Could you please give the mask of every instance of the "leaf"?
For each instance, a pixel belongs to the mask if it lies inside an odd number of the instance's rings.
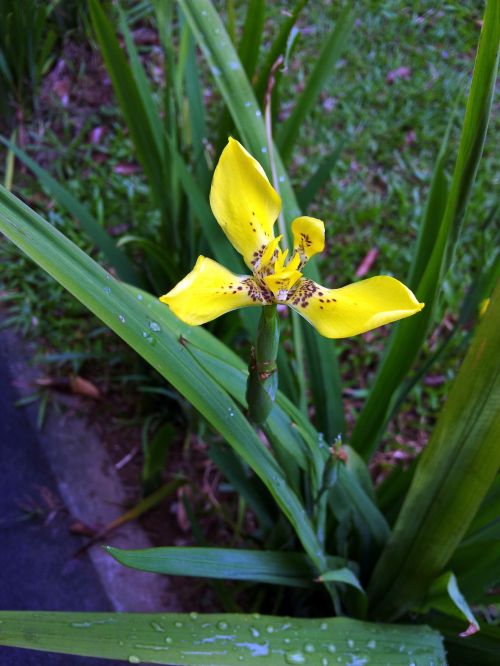
[[[248,5],[245,22],[243,29],[243,34],[238,49],[241,62],[249,79],[251,79],[255,70],[258,61],[260,45],[262,40],[265,15],[265,0],[249,0]]]
[[[137,550],[126,550],[107,546],[107,551],[120,563],[139,570],[162,574],[233,580],[242,580],[279,585],[308,588],[313,586],[313,580],[317,574],[311,566],[307,557],[301,553],[277,552],[224,548],[166,547]]]
[[[308,78],[305,86],[299,97],[291,114],[279,130],[277,137],[277,143],[284,161],[288,161],[290,157],[301,126],[305,119],[316,103],[327,79],[332,73],[336,62],[345,46],[354,24],[355,12],[352,6],[348,4],[341,14],[325,43],[313,69]]]
[[[458,617],[464,616],[469,621],[469,629],[459,635],[464,636],[468,636],[479,631],[479,624],[466,600],[459,589],[455,575],[451,572],[446,572],[433,582],[427,591],[422,604],[419,604],[417,610],[423,613],[427,612],[432,609],[438,610],[446,614],[454,616],[458,610]]]
[[[431,243],[422,240],[417,247],[418,256],[412,274],[414,280],[420,272],[421,277],[415,290],[418,300],[427,304],[421,313],[397,324],[392,335],[368,399],[359,417],[352,436],[352,444],[366,459],[373,452],[382,434],[397,397],[396,392],[407,375],[422,346],[434,313],[434,308],[445,271],[449,268],[455,250],[467,204],[481,157],[489,120],[500,50],[500,3],[495,0],[487,1],[472,81],[468,99],[454,172],[445,208],[437,235],[430,224],[424,223],[429,230]],[[424,245],[430,249],[426,253],[427,259],[424,267],[421,261]],[[438,212],[442,204],[443,192],[436,194]],[[435,185],[442,191],[444,184],[440,175],[441,185]],[[427,210],[434,213],[428,205]]]
[[[346,568],[339,568],[341,569],[331,570],[324,573],[318,579],[323,582],[329,581],[333,582],[344,583],[352,586],[356,588],[365,595],[365,592],[359,581],[357,577],[350,569]]]
[[[127,257],[118,247],[106,231],[84,206],[63,186],[59,183],[45,170],[41,167],[24,151],[13,143],[0,136],[0,141],[22,161],[35,175],[41,184],[60,206],[79,222],[81,226],[91,240],[115,269],[122,279],[138,286],[143,286],[143,281],[137,274],[134,267]]]
[[[125,36],[128,43],[131,64],[128,63],[117,39],[113,25],[106,16],[98,0],[90,0],[89,5],[90,16],[103,57],[115,91],[116,96],[129,130],[139,160],[148,178],[156,204],[161,210],[164,205],[165,164],[163,160],[164,146],[161,139],[162,130],[145,75],[134,51],[130,51],[132,42],[126,30]]]
[[[407,666],[410,662],[417,666],[445,666],[446,660],[440,634],[425,626],[378,625],[345,618],[315,620],[270,616],[222,614],[204,615],[186,614],[82,613],[0,611],[0,644],[70,654],[119,659],[129,663],[154,663],[175,666],[232,666],[250,661],[275,666],[286,664],[307,664],[312,653],[317,663],[331,663],[340,659],[343,664],[365,663],[398,666]]]
[[[393,618],[404,612],[443,571],[469,527],[495,478],[500,465],[500,418],[500,338],[497,333],[500,319],[500,282],[492,297],[490,305],[479,326],[430,440],[419,461],[409,490],[390,539],[375,569],[368,589],[375,617]]]

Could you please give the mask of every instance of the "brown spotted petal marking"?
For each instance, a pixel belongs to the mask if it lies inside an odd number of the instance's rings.
[[[310,258],[324,249],[325,234],[323,221],[306,216],[296,218],[291,224],[294,244],[291,259],[279,246],[281,236],[275,237],[273,228],[281,206],[280,197],[271,185],[261,165],[236,141],[230,138],[215,170],[210,195],[211,208],[219,224],[235,248],[243,257],[253,275],[236,275],[213,260],[200,256],[191,272],[169,292],[161,298],[180,319],[191,325],[203,324],[225,313],[240,307],[284,303],[296,310],[326,337],[339,338],[358,334],[411,315],[421,310],[423,306],[403,284],[391,277],[382,276],[369,279],[338,289],[327,289],[304,277],[302,270]]]

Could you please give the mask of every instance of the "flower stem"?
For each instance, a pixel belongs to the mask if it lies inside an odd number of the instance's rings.
[[[249,375],[247,385],[247,399],[250,419],[257,424],[264,423],[273,406],[278,386],[277,357],[279,342],[279,326],[276,305],[263,306],[257,332],[256,343],[249,366]]]

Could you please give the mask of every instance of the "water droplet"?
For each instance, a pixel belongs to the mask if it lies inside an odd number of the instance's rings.
[[[202,10],[201,13],[202,16],[206,16],[207,15],[207,11],[206,10]]]
[[[213,66],[211,71],[214,76],[219,76],[221,73],[220,69],[216,68],[218,67]]]
[[[125,316],[123,314],[119,314],[118,317],[118,318],[121,323],[125,323],[126,321]]]
[[[290,638],[285,638],[283,639],[285,644],[290,644],[291,640]]]
[[[171,644],[173,641],[172,637],[168,636],[165,638],[165,642],[168,644]]]
[[[323,657],[321,661],[321,666],[328,666],[329,662],[327,658],[325,657]]]
[[[335,653],[336,651],[336,646],[332,644],[329,644],[327,647],[328,652],[331,653]]]
[[[328,629],[328,623],[326,622],[322,622],[320,625],[320,630],[324,631]]]
[[[135,664],[139,664],[141,663],[140,658],[135,655],[130,655],[128,658],[129,663]]]
[[[154,630],[158,632],[164,632],[165,630],[165,628],[160,624],[156,622],[152,622],[151,625]]]
[[[256,116],[259,117],[262,115],[262,114],[260,110],[261,109],[257,109],[255,113]]]
[[[405,651],[405,644],[404,646],[403,644],[399,646],[399,652],[401,653]]]
[[[252,617],[255,619],[260,619],[261,616],[260,613],[256,613],[258,612],[254,613],[253,612]]]
[[[137,300],[142,301],[143,301],[143,295],[140,293],[138,293],[137,296]]]
[[[244,657],[241,655],[240,654],[237,658],[240,662],[244,660]]]
[[[247,108],[251,106],[252,104],[252,102],[250,101],[246,101],[244,105]]]
[[[349,648],[353,648],[354,646],[354,641],[351,639],[350,638],[347,642]]]
[[[84,622],[77,622],[71,623],[71,626],[75,628],[88,628],[92,626],[92,623],[90,622],[86,621]]]
[[[260,631],[254,627],[252,627],[254,626],[250,627],[250,631],[252,634],[252,636],[256,638],[260,636]]]
[[[198,618],[198,613],[196,612],[190,612],[189,615],[192,620],[197,620]]]
[[[235,415],[235,413],[233,409],[231,408],[233,407],[228,407],[228,409],[227,410],[230,417],[234,417]]]
[[[111,293],[111,288],[108,286],[107,286],[103,288],[104,293],[109,294]]]
[[[221,621],[216,624],[217,628],[221,630],[226,630],[228,629],[228,625],[227,622]]]
[[[285,182],[285,177],[286,176],[283,175],[279,176],[279,182]]]
[[[154,338],[146,331],[142,331],[142,334],[144,338],[145,338],[147,342],[152,343],[154,342]]]
[[[234,71],[239,69],[239,63],[237,61],[233,61],[231,62],[230,63],[230,69]]]
[[[155,321],[152,321],[152,319],[149,323],[149,329],[152,331],[157,332],[161,332],[162,329],[161,328],[159,324]]]
[[[266,628],[267,633],[273,633],[274,631],[274,627],[272,625],[268,625]]]
[[[304,646],[304,651],[307,653],[313,653],[315,650],[314,645],[310,643],[306,643]]]
[[[288,652],[285,656],[285,662],[288,664],[304,664],[306,663],[306,659],[303,653],[299,651],[295,651],[291,652]]]
[[[370,649],[376,649],[376,645],[377,645],[375,640],[373,639],[372,639],[367,642],[366,647]]]
[[[267,153],[267,147],[263,146],[262,148],[261,146],[261,151],[263,154]]]

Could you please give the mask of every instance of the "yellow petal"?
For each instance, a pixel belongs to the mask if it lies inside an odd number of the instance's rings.
[[[339,289],[327,289],[304,277],[287,303],[312,324],[321,335],[330,338],[343,338],[359,334],[412,315],[418,312],[424,307],[424,303],[419,303],[412,292],[398,280],[387,276],[378,276],[352,284]]]
[[[294,241],[294,251],[298,253],[300,257],[300,267],[303,267],[312,256],[323,251],[325,243],[325,230],[324,223],[318,219],[306,216],[296,218],[291,225]]]
[[[169,292],[160,298],[162,302],[166,303],[179,319],[190,325],[198,325],[208,322],[229,311],[246,306],[263,304],[263,297],[252,277],[236,275],[218,263],[204,256],[200,256],[191,272]]]
[[[247,265],[252,268],[255,261],[274,236],[273,226],[281,207],[280,197],[271,185],[261,165],[235,139],[231,138],[222,153],[214,173],[210,195],[211,208],[218,222],[234,247],[243,257]]]

